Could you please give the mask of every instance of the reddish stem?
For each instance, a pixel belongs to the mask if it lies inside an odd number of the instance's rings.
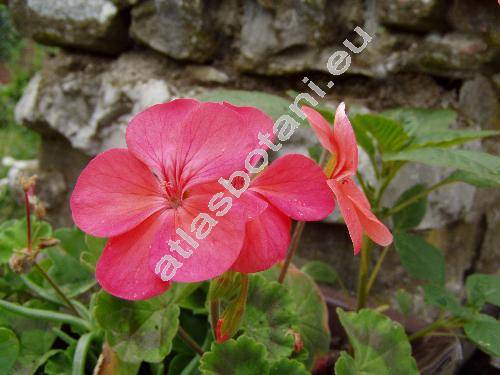
[[[30,205],[28,191],[24,191],[25,207],[26,211],[27,225],[27,247],[30,252],[31,252],[32,248],[31,225],[31,220]]]

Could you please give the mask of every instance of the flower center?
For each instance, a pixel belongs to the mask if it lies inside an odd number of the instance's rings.
[[[169,200],[172,208],[176,208],[180,206],[182,201],[183,200],[177,197],[171,197]]]

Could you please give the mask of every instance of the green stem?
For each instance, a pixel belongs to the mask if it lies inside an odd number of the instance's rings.
[[[58,328],[54,327],[52,327],[52,330],[56,335],[58,337],[69,345],[72,345],[78,341],[69,335]]]
[[[432,333],[438,329],[443,328],[457,328],[463,326],[463,320],[457,317],[453,317],[448,319],[439,318],[434,322],[425,327],[409,336],[410,341],[423,337]]]
[[[241,290],[240,293],[239,298],[239,302],[244,305],[246,303],[247,295],[248,297],[249,283],[249,278],[248,274],[241,274],[242,280]]]
[[[203,350],[189,334],[180,326],[178,328],[178,334],[181,339],[195,352],[201,356],[205,353],[204,352]]]
[[[292,259],[299,245],[302,233],[306,222],[301,221],[297,222],[286,257],[278,279],[278,283],[283,283],[285,278]]]
[[[366,305],[367,289],[368,268],[369,264],[369,255],[370,247],[371,243],[369,239],[365,238],[362,247],[360,256],[358,278],[357,304],[357,310],[361,309]]]
[[[45,310],[39,309],[29,308],[12,303],[4,300],[0,300],[0,307],[8,311],[22,316],[27,318],[34,319],[39,319],[53,322],[58,323],[65,323],[81,329],[87,331],[91,330],[90,324],[86,321],[80,318],[71,315]]]
[[[34,266],[40,273],[48,282],[59,296],[66,304],[69,309],[77,316],[81,316],[69,299],[51,278],[35,261],[33,264]]]
[[[371,202],[371,194],[365,182],[363,177],[359,171],[357,171],[356,174],[357,178],[364,193],[368,198]]]
[[[25,275],[19,275],[24,284],[31,290],[36,293],[36,296],[41,297],[50,302],[65,305],[65,302],[58,298],[52,295],[47,291],[31,280]],[[73,300],[72,301],[73,306],[79,311],[79,316],[86,320],[90,320],[90,314],[86,307],[82,304],[77,301]]]
[[[391,216],[412,204],[416,202],[422,198],[427,196],[428,194],[437,189],[448,184],[456,182],[457,181],[450,181],[444,180],[434,185],[411,197],[405,201],[390,209],[384,216],[384,218]]]
[[[381,186],[375,199],[374,205],[376,210],[379,210],[383,196],[390,183],[396,175],[397,173],[401,167],[401,164],[400,166],[396,166],[391,169],[389,174],[384,180]]]
[[[371,273],[367,283],[366,290],[366,296],[368,296],[373,285],[375,281],[382,264],[387,254],[390,247],[388,246],[386,247],[385,247],[377,260],[377,261]]]
[[[432,332],[445,326],[446,319],[439,319],[437,320],[418,331],[412,334],[408,337],[410,341],[412,341],[420,338]]]
[[[95,338],[96,334],[95,332],[90,332],[81,336],[77,344],[74,355],[73,360],[73,364],[72,375],[85,375],[85,371],[86,359],[92,340]]]

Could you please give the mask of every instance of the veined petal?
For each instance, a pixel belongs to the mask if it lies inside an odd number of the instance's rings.
[[[246,126],[254,129],[257,135],[260,132],[264,134],[269,133],[270,137],[269,138],[272,142],[277,136],[273,133],[273,129],[274,123],[272,118],[262,111],[254,107],[236,106],[228,102],[224,102],[223,105],[231,109],[241,115],[245,121],[247,125]],[[255,143],[256,148],[259,142],[256,138]],[[259,147],[267,148],[264,145]]]
[[[267,209],[257,217],[246,224],[245,242],[238,258],[232,267],[233,271],[245,273],[253,273],[262,271],[268,269],[278,262],[285,258],[288,246],[290,242],[290,234],[291,220],[270,204]]]
[[[351,179],[347,178],[340,183],[342,191],[346,194],[351,201],[358,214],[358,216],[364,231],[373,241],[383,246],[387,246],[392,243],[392,235],[385,225],[379,221],[371,211],[371,207],[369,202],[365,195]]]
[[[329,124],[319,112],[312,108],[307,106],[303,106],[302,110],[306,116],[312,128],[319,140],[323,147],[332,153],[332,154],[336,152],[334,144],[333,133],[331,125]]]
[[[391,233],[385,225],[377,219],[377,217],[368,209],[350,196],[349,196],[356,210],[357,210],[359,219],[364,230],[368,236],[370,238],[376,243],[382,246],[388,246],[393,242],[393,237]]]
[[[95,157],[82,172],[78,179],[71,197],[70,204],[74,221],[79,228],[92,235],[100,237],[110,237],[125,233],[139,224],[151,215],[166,206],[160,185],[149,169],[125,149],[111,149]]]
[[[131,300],[147,299],[162,293],[169,288],[169,283],[161,281],[149,268],[149,248],[156,233],[168,219],[168,215],[156,213],[131,231],[110,239],[105,247],[96,267],[96,279],[105,290],[116,297]]]
[[[247,119],[237,112],[226,105],[214,103],[202,103],[197,109],[191,112],[184,122],[178,143],[176,165],[176,173],[178,180],[186,182],[186,188],[212,181],[228,176],[236,170],[242,170],[248,153],[253,150],[258,142],[259,129],[255,126],[247,126]]]
[[[337,108],[334,122],[333,133],[335,152],[337,156],[337,163],[332,174],[332,178],[337,179],[341,179],[347,176],[351,176],[355,174],[358,166],[358,150],[355,135],[351,124],[345,112],[345,105],[342,101]]]
[[[363,191],[361,190],[351,178],[344,178],[341,183],[342,183],[342,187],[343,191],[347,193],[351,199],[355,201],[360,205],[364,207],[368,210],[371,210],[371,205]]]
[[[334,201],[331,192],[326,183],[326,177],[320,167],[312,160],[302,155],[294,154],[290,154],[277,159],[258,176],[253,180],[250,189],[262,195],[285,214],[293,219],[303,221],[309,221],[322,220],[332,212],[334,208]]]
[[[326,181],[334,193],[338,203],[340,210],[348,229],[354,248],[354,254],[356,254],[360,251],[362,246],[363,228],[360,220],[358,216],[358,212],[348,195],[348,194],[343,188],[342,182],[338,182],[331,179]]]
[[[159,176],[164,177],[166,170],[174,167],[177,144],[179,133],[185,118],[201,104],[193,99],[177,99],[169,102],[152,106],[135,116],[130,122],[126,131],[126,139],[129,150],[139,159],[147,165]]]
[[[247,219],[246,205],[238,205],[238,199],[233,199],[231,208],[222,216],[217,216],[217,211],[211,211],[208,207],[208,202],[213,195],[207,193],[211,190],[197,187],[190,192],[190,197],[183,201],[182,206],[175,209],[175,217],[173,226],[168,223],[158,233],[150,250],[150,270],[156,270],[159,261],[166,255],[173,256],[181,265],[170,280],[180,282],[195,282],[207,280],[218,276],[227,271],[238,257],[242,247]],[[180,252],[169,245],[169,241],[179,241],[181,248]],[[184,237],[190,236],[188,240],[178,233],[179,228],[185,233]],[[197,238],[198,229],[202,238]],[[198,222],[194,221],[197,217],[202,218]]]

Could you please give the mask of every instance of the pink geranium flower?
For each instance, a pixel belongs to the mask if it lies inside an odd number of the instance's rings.
[[[317,111],[309,107],[302,108],[319,140],[324,148],[331,152],[335,159],[335,164],[329,173],[327,182],[334,193],[347,226],[354,248],[354,253],[357,254],[361,250],[363,233],[380,245],[387,246],[392,243],[392,235],[385,225],[379,221],[371,211],[370,203],[363,192],[357,187],[352,178],[355,174],[358,167],[358,153],[356,141],[353,129],[345,111],[345,104],[341,103],[337,108],[333,128],[329,124]]]
[[[96,277],[103,288],[113,295],[127,299],[145,299],[164,292],[169,286],[157,272],[158,262],[166,257],[183,266],[170,275],[172,281],[191,282],[206,280],[217,276],[230,269],[236,261],[242,262],[242,247],[255,236],[249,231],[246,237],[247,222],[263,220],[272,203],[291,217],[314,217],[304,205],[310,203],[328,207],[330,199],[324,191],[325,176],[313,162],[301,155],[297,165],[293,165],[298,159],[285,157],[274,170],[282,174],[281,180],[265,179],[265,172],[252,183],[252,191],[245,192],[242,199],[232,199],[217,180],[221,177],[225,178],[244,166],[250,152],[259,148],[258,132],[271,133],[273,129],[272,120],[259,110],[249,107],[235,107],[228,104],[203,103],[190,99],[179,99],[171,102],[154,106],[137,115],[129,124],[126,135],[128,149],[112,149],[102,153],[93,159],[80,175],[71,198],[71,208],[75,223],[84,231],[97,237],[110,237],[96,267]],[[308,185],[298,186],[308,181],[294,181],[296,174],[294,168],[312,167],[313,172],[301,171],[305,176],[315,175]],[[287,237],[282,231],[289,230],[289,225],[275,227],[269,232],[270,236]],[[279,258],[274,254],[271,263],[267,258],[261,262],[269,266]],[[282,207],[287,204],[295,204],[300,208]],[[297,196],[300,186],[305,195]],[[259,263],[258,256],[252,262]]]
[[[238,272],[247,273],[259,272],[269,268],[280,260],[284,259],[290,240],[291,219],[302,221],[311,221],[322,220],[334,210],[334,201],[326,183],[326,178],[321,168],[312,160],[302,155],[292,154],[281,157],[274,162],[260,175],[255,178],[245,194],[254,196],[266,207],[259,216],[249,221],[246,226],[246,238],[241,252],[232,269]]]

